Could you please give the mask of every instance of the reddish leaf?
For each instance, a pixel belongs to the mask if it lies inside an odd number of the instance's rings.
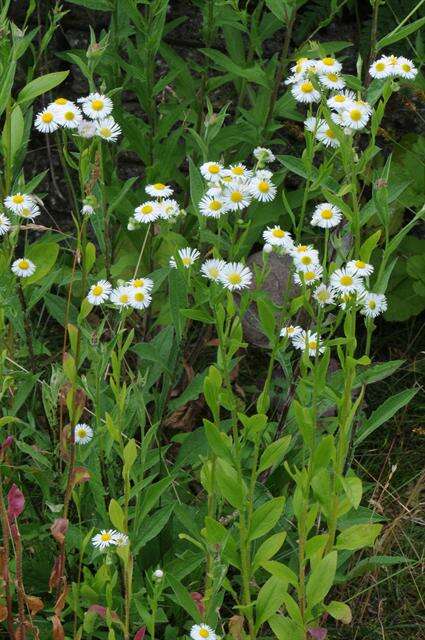
[[[105,619],[107,611],[106,607],[96,604],[94,604],[89,607],[88,612],[92,612],[98,614],[101,618]],[[112,611],[110,611],[112,619],[117,621],[120,619],[119,618],[116,612]]]
[[[72,482],[73,486],[78,485],[76,484],[81,484],[90,480],[90,473],[86,468],[82,467],[74,467],[72,475]]]
[[[309,635],[316,640],[325,640],[327,636],[327,630],[324,628],[318,627],[316,628],[309,628],[308,631]]]
[[[40,598],[36,596],[27,596],[26,599],[27,604],[31,614],[31,616],[34,616],[40,611],[44,608],[44,604],[41,598]]]
[[[57,615],[52,616],[52,623],[53,627],[52,632],[52,640],[65,640],[65,636],[61,621]]]
[[[55,560],[54,564],[49,580],[49,590],[52,591],[58,587],[61,573],[60,566],[61,568],[61,559],[62,558],[58,557]]]
[[[10,523],[21,514],[24,509],[25,503],[25,499],[23,494],[17,486],[13,484],[8,493],[7,500],[8,498],[8,505],[7,512]]]
[[[203,617],[205,613],[205,608],[202,594],[198,592],[192,592],[191,591],[190,596],[194,602],[201,616]]]
[[[134,640],[143,640],[144,637],[146,632],[146,628],[144,626],[137,631],[135,637],[134,635]]]
[[[57,518],[52,525],[50,530],[54,538],[60,545],[64,544],[65,540],[65,535],[67,531],[69,522],[66,518]]]
[[[63,609],[66,603],[66,599],[68,592],[69,588],[66,584],[65,585],[62,592],[58,597],[55,604],[54,611],[57,616],[59,616]]]

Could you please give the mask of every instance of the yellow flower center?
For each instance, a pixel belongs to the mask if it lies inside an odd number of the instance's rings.
[[[104,103],[103,101],[99,99],[96,99],[92,101],[91,105],[93,110],[98,111],[99,111],[103,109]]]
[[[57,105],[65,106],[68,102],[68,100],[64,98],[60,97],[56,99],[55,99],[54,103]]]
[[[325,301],[329,298],[327,290],[321,290],[317,295],[318,299],[322,302],[327,302]]]
[[[216,278],[219,276],[219,270],[215,267],[211,267],[209,271],[210,276],[215,279]]]
[[[86,430],[82,428],[80,428],[77,433],[78,437],[81,438],[85,438],[87,434]]]
[[[328,220],[332,218],[333,214],[331,210],[329,209],[325,209],[321,211],[321,217],[326,220]]]
[[[182,261],[183,265],[188,266],[191,264],[191,258],[189,257],[186,257],[182,258]]]
[[[302,83],[300,88],[303,93],[310,93],[312,92],[314,88],[312,82],[308,81],[307,81],[303,83]]]
[[[21,259],[18,264],[19,268],[23,270],[27,270],[29,268],[29,264],[28,260],[24,259]]]
[[[261,193],[266,193],[269,191],[270,187],[270,185],[265,181],[263,180],[258,183],[258,188]]]
[[[304,273],[304,280],[307,282],[315,279],[316,275],[314,271],[308,271]]]
[[[110,128],[106,127],[101,127],[103,128],[100,128],[99,132],[101,136],[102,137],[106,138],[110,137],[112,133]]]
[[[120,295],[119,300],[121,303],[125,304],[129,302],[129,295],[124,293]]]
[[[317,342],[314,340],[310,340],[308,343],[308,345],[309,349],[314,350],[318,349],[317,348]]]
[[[68,111],[64,113],[64,116],[65,120],[69,121],[73,121],[75,119],[75,115],[74,112],[70,111]]]
[[[307,249],[307,245],[299,245],[296,250],[297,250],[298,253],[304,253]]]
[[[42,114],[41,119],[44,123],[48,123],[52,122],[53,118],[53,115],[49,112],[45,112],[47,113]]]
[[[273,236],[279,238],[281,238],[285,236],[285,232],[283,230],[279,229],[274,229],[272,233]]]
[[[412,68],[410,64],[406,63],[403,63],[402,66],[402,70],[406,72],[412,71],[411,70]]]
[[[155,183],[153,186],[155,189],[161,191],[165,189],[165,184],[161,183]]]
[[[12,197],[13,204],[21,204],[24,202],[24,198],[23,195],[19,194],[17,194]]]
[[[334,64],[335,60],[334,58],[330,57],[326,57],[322,59],[322,63],[327,66],[331,66]]]
[[[364,261],[358,260],[355,262],[355,266],[359,269],[364,269],[366,265],[366,263]]]
[[[21,216],[25,218],[30,216],[31,214],[31,210],[29,208],[25,207],[26,208],[23,208],[20,214]]]
[[[325,133],[325,135],[329,138],[333,139],[335,138],[335,134],[334,133],[331,129],[327,129]]]
[[[133,281],[133,285],[136,289],[137,288],[143,287],[144,283],[144,280],[142,279],[137,279]]]
[[[354,109],[350,111],[350,116],[351,120],[356,121],[356,122],[361,120],[362,114],[362,112],[358,109]]]
[[[397,64],[398,60],[396,56],[392,55],[391,55],[389,59],[390,64],[393,65],[393,66]]]
[[[111,540],[112,536],[107,532],[105,532],[101,534],[101,539],[103,542],[107,542]]]
[[[216,164],[211,164],[210,166],[209,164],[208,171],[212,174],[218,174],[220,170],[220,167]]]
[[[287,326],[286,332],[288,335],[292,335],[294,333],[295,329],[295,327],[293,326],[289,326],[288,328]]]
[[[335,102],[341,103],[345,102],[346,98],[344,95],[338,94],[339,95],[335,95],[334,98]]]
[[[328,72],[327,77],[331,82],[336,82],[338,79],[338,75],[334,73],[329,73]]]
[[[340,284],[344,286],[348,286],[352,285],[353,281],[353,279],[352,277],[348,275],[343,275],[345,276],[341,276],[340,280]]]
[[[235,167],[233,167],[231,171],[232,171],[232,173],[239,176],[244,174],[244,170],[243,167],[237,166]]]
[[[373,310],[376,308],[376,301],[372,300],[370,300],[368,304],[369,308]]]
[[[312,260],[310,256],[306,255],[301,258],[301,263],[305,265],[308,265],[312,263]]]
[[[142,292],[139,292],[135,293],[134,297],[137,302],[143,302],[145,298],[145,296]]]
[[[210,635],[208,630],[204,628],[201,628],[199,631],[199,635],[203,638],[208,638],[209,636]]]
[[[239,273],[233,273],[228,276],[228,278],[230,283],[233,284],[239,284],[241,281],[241,277]]]
[[[233,191],[230,198],[232,201],[236,203],[242,201],[242,199],[243,197],[241,192],[239,191]]]
[[[217,200],[213,200],[210,204],[210,209],[214,211],[217,211],[221,209],[222,208],[222,204],[221,202]]]
[[[93,295],[98,296],[102,294],[103,292],[103,287],[100,285],[95,285],[92,290]]]
[[[147,215],[153,212],[153,206],[151,205],[143,205],[141,208],[141,212],[143,215]]]
[[[379,62],[375,64],[375,67],[376,71],[381,72],[385,70],[385,63],[381,62]]]

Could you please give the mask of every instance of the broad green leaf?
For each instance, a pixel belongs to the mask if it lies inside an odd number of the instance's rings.
[[[326,610],[334,619],[342,621],[345,624],[350,624],[352,620],[352,615],[350,607],[346,604],[341,602],[336,601],[332,601],[326,606]]]
[[[297,576],[294,571],[284,564],[280,562],[276,561],[267,561],[262,563],[262,566],[270,573],[281,580],[283,584],[284,583],[290,584],[296,588],[298,587],[298,580]]]
[[[25,279],[22,283],[24,288],[37,282],[46,276],[53,267],[57,259],[59,251],[59,245],[55,242],[39,242],[29,245],[29,246],[25,257],[31,260],[36,266],[34,274]]]
[[[196,606],[194,601],[191,597],[189,592],[186,588],[181,582],[168,572],[167,573],[167,580],[171,587],[175,595],[179,605],[183,608],[196,624],[197,623],[201,622],[201,617],[197,607]]]
[[[286,538],[286,532],[280,532],[267,537],[257,550],[254,556],[252,565],[254,571],[261,565],[265,562],[271,559],[279,550],[282,546]]]
[[[278,465],[283,459],[289,447],[291,440],[291,436],[287,435],[282,437],[268,445],[261,456],[257,472],[258,474],[271,467]]]
[[[251,526],[249,532],[249,540],[254,540],[266,534],[275,526],[282,514],[285,502],[285,497],[278,497],[270,500],[254,511],[252,518]]]
[[[69,71],[61,71],[59,72],[55,72],[44,75],[37,78],[28,83],[20,92],[17,99],[18,103],[30,102],[31,101],[38,96],[51,90],[63,82],[69,74]]]
[[[406,38],[416,31],[420,29],[425,25],[425,16],[409,24],[405,25],[401,27],[397,26],[394,30],[379,40],[376,45],[376,50],[378,51],[393,44],[398,41]]]
[[[219,488],[222,495],[232,506],[238,509],[241,509],[245,498],[245,488],[244,484],[240,482],[235,468],[223,459],[217,459],[217,470],[216,477]]]
[[[366,547],[374,545],[375,541],[382,529],[382,524],[357,524],[359,525],[354,525],[343,531],[338,535],[335,545],[337,549],[357,550]]]
[[[275,636],[280,640],[305,640],[305,634],[303,629],[287,616],[275,615],[268,619],[268,622]]]
[[[306,588],[306,595],[308,606],[310,608],[322,602],[330,590],[333,584],[335,576],[337,559],[337,551],[332,551],[319,562],[317,564],[309,576]]]
[[[373,412],[369,418],[365,421],[359,429],[355,441],[355,446],[357,446],[379,427],[391,419],[399,410],[410,402],[416,394],[418,390],[416,389],[406,389],[385,400],[381,406]]]
[[[261,625],[272,617],[283,603],[284,598],[284,594],[286,591],[285,585],[279,577],[271,576],[261,588],[258,594],[256,605],[256,615],[255,626],[258,631]]]
[[[123,532],[125,529],[125,518],[123,509],[115,499],[111,499],[108,510],[110,519],[112,524],[118,531]]]

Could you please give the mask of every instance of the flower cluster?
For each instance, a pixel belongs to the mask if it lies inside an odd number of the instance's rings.
[[[152,299],[151,292],[154,284],[152,280],[148,278],[141,278],[139,277],[120,284],[114,289],[110,283],[105,280],[101,280],[91,286],[86,299],[93,305],[100,305],[109,301],[116,307],[122,309],[129,307],[140,310],[148,307],[151,303]]]
[[[37,130],[43,133],[51,133],[60,128],[70,129],[75,131],[80,136],[87,139],[97,136],[109,142],[115,142],[121,133],[121,129],[112,116],[113,103],[110,97],[94,92],[86,96],[77,99],[78,105],[66,98],[60,97],[56,99],[40,112],[36,116],[34,125]]]
[[[128,546],[129,542],[128,536],[124,533],[111,529],[107,530],[102,530],[92,538],[92,543],[94,547],[99,549],[102,551],[112,546],[123,547]]]
[[[370,77],[377,79],[385,79],[389,77],[399,77],[405,79],[411,80],[415,78],[417,74],[417,70],[412,61],[402,56],[398,57],[394,55],[387,56],[383,56],[371,64],[369,71]]]
[[[40,209],[33,196],[19,192],[17,192],[6,197],[3,203],[6,209],[8,209],[18,220],[21,219],[33,221],[40,213]],[[11,221],[9,216],[4,213],[0,213],[0,236],[4,235],[10,231],[11,227]]]
[[[257,162],[256,167],[252,170],[247,168],[245,164],[239,162],[226,167],[221,162],[206,162],[200,166],[201,174],[207,182],[207,189],[199,204],[199,210],[203,216],[217,219],[228,212],[241,211],[249,206],[252,201],[269,202],[275,198],[276,192],[276,187],[272,181],[272,172],[262,167],[274,160],[274,156],[270,150],[258,147],[254,152]]]
[[[178,202],[170,197],[173,193],[173,188],[163,183],[159,183],[150,184],[145,187],[146,193],[153,199],[144,202],[135,208],[134,215],[130,218],[128,226],[129,230],[133,230],[140,224],[149,224],[159,219],[165,220],[169,222],[173,222],[181,212]]]

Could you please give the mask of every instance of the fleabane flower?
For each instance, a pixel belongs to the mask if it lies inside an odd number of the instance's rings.
[[[384,79],[392,75],[392,70],[389,64],[385,58],[382,57],[377,60],[373,62],[369,69],[369,73],[372,78],[380,79]]]
[[[158,183],[149,184],[145,188],[146,193],[151,196],[157,198],[168,198],[173,194],[173,189],[169,186],[163,183],[158,182]]]
[[[319,81],[321,85],[328,89],[332,89],[339,90],[345,88],[345,81],[337,73],[333,72],[328,72],[319,76]]]
[[[370,276],[374,270],[374,266],[361,260],[352,260],[347,263],[347,271],[354,274],[364,277]]]
[[[252,175],[252,171],[248,169],[243,163],[237,163],[229,166],[229,168],[224,170],[224,178],[229,176],[234,180],[244,180],[250,178]]]
[[[5,214],[1,213],[0,214],[0,236],[4,235],[9,231],[11,227],[11,223],[9,219]]]
[[[166,220],[171,220],[175,218],[179,215],[180,211],[179,205],[177,201],[173,199],[165,198],[167,199],[162,200],[158,202],[159,218]]]
[[[332,57],[328,56],[321,59],[316,62],[316,66],[318,74],[333,73],[338,73],[342,70],[342,65],[339,61]]]
[[[131,302],[132,296],[134,289],[126,285],[121,285],[111,291],[110,297],[110,301],[117,307],[121,309],[131,306]]]
[[[299,269],[297,274],[296,272],[293,277],[295,283],[299,285],[311,286],[318,281],[322,277],[323,273],[323,267],[319,264],[315,264],[305,269]]]
[[[275,160],[275,156],[270,149],[262,147],[256,147],[253,152],[253,155],[260,163],[265,164],[273,162]]]
[[[361,299],[362,308],[361,309],[361,313],[367,317],[372,318],[376,317],[387,310],[387,301],[385,295],[370,292],[366,292]]]
[[[82,109],[85,115],[93,120],[96,119],[101,119],[105,118],[111,114],[113,107],[112,99],[102,94],[95,92],[86,97],[80,98],[77,101],[82,105]]]
[[[261,202],[267,202],[271,201],[275,198],[276,192],[276,187],[271,181],[271,180],[260,175],[259,177],[257,176],[250,180],[249,185],[249,191],[252,197],[257,200]]]
[[[56,112],[50,108],[46,108],[38,113],[35,119],[34,124],[35,128],[39,131],[43,133],[51,133],[55,131],[60,127],[56,119]]]
[[[30,195],[23,194],[19,192],[15,194],[8,196],[4,199],[4,206],[12,211],[18,215],[25,207],[30,208],[33,203],[33,201]]]
[[[313,213],[311,221],[311,225],[316,226],[323,228],[331,228],[337,226],[340,222],[342,218],[342,214],[338,207],[329,203],[322,203],[316,207]]]
[[[363,281],[361,277],[352,273],[348,268],[340,268],[333,272],[330,278],[330,284],[333,289],[339,293],[346,294],[363,291]]]
[[[91,139],[96,135],[97,129],[97,123],[91,120],[87,120],[83,119],[79,124],[77,130],[77,134],[86,139]]]
[[[233,262],[231,263],[226,263],[221,272],[219,278],[224,287],[232,291],[246,288],[250,285],[252,278],[252,273],[250,269],[243,264],[238,262]]]
[[[331,96],[327,100],[327,105],[332,109],[339,111],[347,108],[355,101],[356,97],[355,93],[351,91],[346,90],[346,91],[339,92]]]
[[[340,143],[336,135],[326,122],[325,122],[318,127],[315,135],[316,139],[327,147],[336,148],[340,146]]]
[[[18,215],[23,218],[31,221],[35,218],[40,215],[40,209],[38,205],[33,202],[32,202],[30,206],[26,206],[22,208]]]
[[[390,76],[394,76],[398,75],[398,57],[393,54],[392,54],[388,56],[387,55],[382,58],[389,68]]]
[[[75,104],[74,102],[66,98],[62,97],[57,97],[53,102],[49,104],[47,108],[56,111],[57,113],[65,109],[76,105]]]
[[[196,260],[200,257],[200,253],[197,249],[189,248],[191,247],[186,247],[179,250],[178,253],[179,256],[184,268],[188,268],[193,265]],[[172,268],[177,268],[177,262],[175,258],[171,256],[169,264]]]
[[[204,195],[199,204],[199,208],[202,215],[206,217],[217,218],[221,217],[228,209],[227,204],[224,198],[217,195]]]
[[[332,304],[335,300],[335,293],[333,289],[324,284],[320,284],[314,291],[313,296],[319,305],[323,307],[327,304]]]
[[[138,289],[140,289],[144,291],[149,292],[151,291],[154,285],[154,283],[152,279],[145,277],[138,277],[129,281],[128,285],[133,288],[137,290]]]
[[[106,118],[96,121],[96,135],[108,142],[114,143],[121,134],[122,133],[121,128],[117,122],[115,121],[113,117],[110,116]]]
[[[292,250],[293,245],[293,241],[290,233],[280,228],[280,226],[276,225],[273,227],[267,227],[263,232],[263,238],[265,242],[273,246],[283,247],[288,251]]]
[[[92,538],[92,543],[95,548],[102,550],[106,549],[111,546],[116,546],[117,544],[116,535],[117,531],[110,529],[108,530],[102,530]]]
[[[302,327],[298,326],[290,325],[283,327],[280,332],[280,336],[283,337],[294,338],[300,335],[303,331]]]
[[[13,273],[17,276],[25,278],[25,277],[29,277],[34,273],[36,269],[36,265],[30,260],[24,257],[16,260],[12,263],[11,269]]]
[[[292,87],[291,92],[293,96],[297,102],[306,103],[312,103],[320,101],[320,97],[321,95],[319,91],[315,89],[313,83],[308,78],[297,83]]]
[[[292,342],[295,348],[303,351],[307,351],[310,356],[313,356],[324,351],[324,348],[316,332],[313,332],[309,330],[305,331],[303,330],[300,334],[293,338]]]
[[[193,625],[190,631],[190,637],[194,640],[216,640],[217,636],[213,629],[207,625],[203,623]]]
[[[293,257],[295,266],[297,270],[305,271],[309,270],[313,266],[319,264],[319,255],[317,250],[310,246],[306,250],[302,251],[297,251],[297,247],[294,248],[291,253]]]
[[[231,211],[243,210],[244,208],[248,207],[251,201],[251,194],[247,187],[243,184],[239,185],[232,186],[228,189],[226,189],[225,196],[225,201],[227,209]]]
[[[322,119],[319,119],[313,116],[309,116],[304,122],[304,125],[306,130],[311,132],[316,133],[319,127],[322,125],[326,124],[326,121]]]
[[[200,171],[203,177],[210,182],[217,182],[223,177],[224,173],[223,164],[216,162],[206,162],[200,166]]]
[[[220,278],[220,276],[226,264],[223,260],[217,259],[210,259],[205,261],[202,265],[200,270],[203,276],[213,281],[217,282]]]
[[[81,111],[78,106],[72,103],[69,103],[64,107],[57,110],[56,118],[59,125],[65,128],[70,129],[77,129],[83,119]]]
[[[109,299],[112,288],[111,284],[106,280],[101,280],[91,286],[87,296],[88,301],[93,305],[99,305],[103,303]]]
[[[93,437],[93,432],[92,428],[88,425],[84,423],[78,423],[74,429],[74,439],[75,443],[80,445],[84,445],[91,441]]]
[[[150,294],[146,289],[140,288],[130,287],[126,287],[127,291],[129,291],[130,298],[129,303],[130,306],[136,309],[142,309],[146,308],[151,304],[152,298]]]
[[[344,126],[354,130],[358,130],[363,128],[367,125],[370,115],[366,107],[357,103],[355,103],[342,112],[342,121]]]
[[[150,223],[159,218],[161,212],[158,201],[148,201],[135,208],[134,217],[136,221],[143,223]]]
[[[122,532],[116,531],[114,532],[114,536],[116,543],[117,547],[124,547],[128,546],[130,542],[129,539],[128,535]]]
[[[81,214],[84,215],[90,216],[94,214],[94,209],[92,205],[88,204],[84,204],[81,209]]]
[[[397,74],[401,77],[405,79],[409,79],[410,80],[415,78],[418,72],[414,65],[412,61],[402,56],[398,58],[397,65]]]

